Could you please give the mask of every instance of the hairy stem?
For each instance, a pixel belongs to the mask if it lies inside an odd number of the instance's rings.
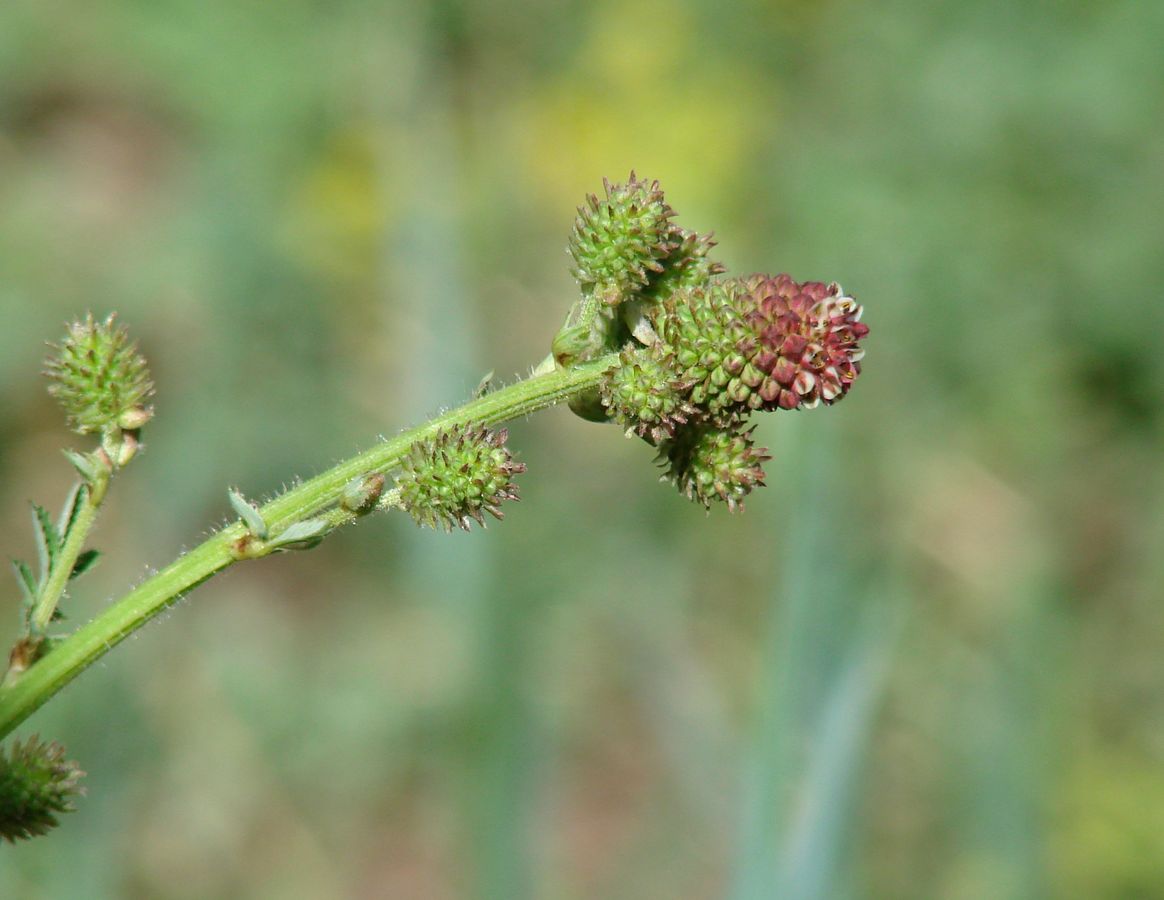
[[[51,571],[38,599],[31,618],[31,630],[34,635],[43,635],[49,626],[59,602],[65,590],[74,567],[95,522],[99,508],[105,492],[105,484],[101,483],[96,488],[89,486],[83,488],[82,501],[65,541],[57,555]]]
[[[248,532],[241,522],[222,529],[114,603],[108,609],[66,639],[24,673],[16,682],[0,689],[0,738],[8,734],[83,670],[186,593],[239,559],[235,546]],[[336,504],[351,479],[393,469],[415,441],[434,435],[443,429],[469,423],[494,424],[517,418],[561,402],[597,385],[605,371],[617,363],[617,354],[612,354],[569,369],[540,373],[466,403],[347,460],[267,503],[259,511],[273,535]]]

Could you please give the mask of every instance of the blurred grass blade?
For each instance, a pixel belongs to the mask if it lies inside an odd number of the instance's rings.
[[[849,489],[837,457],[834,425],[822,419],[781,422],[774,453],[785,469],[801,477],[783,487],[788,500],[778,510],[781,520],[771,524],[788,535],[770,610],[763,683],[759,692],[756,728],[743,782],[742,821],[732,895],[737,900],[779,897],[828,897],[845,876],[843,852],[850,831],[852,802],[871,717],[881,692],[882,674],[889,656],[889,633],[853,571],[848,542],[835,532],[845,518],[837,514],[840,499]],[[785,508],[797,510],[792,529]]]

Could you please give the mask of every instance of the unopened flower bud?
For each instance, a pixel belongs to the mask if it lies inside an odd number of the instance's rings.
[[[386,481],[384,474],[376,472],[354,478],[346,485],[340,500],[340,505],[350,512],[362,515],[372,510],[382,494]]]
[[[96,322],[90,314],[84,321],[71,323],[66,336],[46,362],[45,374],[53,381],[48,390],[65,410],[71,428],[79,433],[103,432],[114,428],[135,429],[147,422],[151,413],[143,404],[154,393],[146,362],[124,329],[115,324],[113,315]]]
[[[657,181],[638,180],[633,171],[627,184],[612,184],[604,179],[605,200],[590,194],[586,204],[578,209],[578,216],[569,240],[568,249],[575,263],[574,274],[584,292],[595,295],[608,305],[616,305],[647,286],[653,276],[664,270],[664,261],[675,246],[674,228],[669,220],[676,214],[665,201]]]
[[[656,359],[649,348],[625,349],[620,356],[620,364],[607,374],[601,386],[601,399],[610,417],[629,432],[634,432],[654,444],[674,436],[676,428],[687,423],[697,410],[684,399],[685,391],[677,387],[669,370]]]
[[[506,446],[507,430],[493,432],[481,425],[470,424],[439,432],[436,436],[415,442],[401,463],[401,470],[396,480],[400,503],[419,525],[451,531],[454,525],[468,531],[473,520],[484,526],[483,513],[487,512],[498,519],[504,518],[500,506],[504,500],[518,500],[517,485],[511,480],[513,475],[525,471],[525,465],[515,461]]]
[[[743,498],[755,487],[764,485],[763,463],[771,458],[767,450],[753,447],[752,429],[743,430],[738,424],[722,428],[710,424],[683,429],[661,447],[658,460],[668,467],[662,478],[672,482],[683,495],[707,508],[714,502],[725,502],[732,513],[743,507]]]
[[[56,826],[58,815],[73,810],[72,800],[85,792],[77,783],[84,774],[74,762],[66,760],[64,748],[57,744],[43,742],[35,735],[22,742],[16,739],[5,752],[0,749],[0,838],[12,842],[44,834]]]
[[[118,427],[124,430],[139,430],[153,418],[153,409],[140,406],[136,406],[122,412],[117,421]]]

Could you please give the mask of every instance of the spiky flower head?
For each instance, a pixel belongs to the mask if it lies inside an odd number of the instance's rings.
[[[766,448],[755,448],[751,430],[735,424],[729,426],[700,425],[679,430],[674,439],[663,444],[657,460],[667,467],[662,479],[672,482],[683,495],[709,509],[713,502],[725,502],[732,513],[743,508],[743,499],[753,488],[764,485],[763,463],[771,458]]]
[[[666,201],[657,181],[638,180],[633,170],[627,183],[613,184],[604,178],[605,198],[590,194],[585,205],[580,207],[569,241],[568,250],[575,263],[574,273],[584,293],[592,294],[608,305],[616,305],[647,286],[654,275],[664,270],[663,262],[674,248],[676,241],[671,220],[675,214]]]
[[[699,411],[684,399],[685,391],[678,388],[671,373],[648,348],[637,347],[624,350],[620,355],[620,364],[607,373],[601,386],[601,400],[609,416],[629,432],[634,432],[654,444],[674,436],[676,429],[685,424]]]
[[[515,461],[506,446],[507,430],[492,431],[482,425],[468,424],[440,431],[436,436],[414,442],[402,462],[395,484],[400,493],[400,503],[419,525],[451,531],[454,525],[468,531],[472,520],[484,525],[483,513],[487,512],[499,520],[504,517],[499,505],[506,500],[518,500],[517,485],[510,479],[527,468],[524,464]]]
[[[135,430],[142,427],[152,416],[152,410],[144,404],[154,392],[146,361],[123,328],[116,324],[112,313],[102,321],[95,320],[90,313],[84,320],[69,324],[67,334],[46,361],[45,375],[52,380],[48,390],[66,412],[70,427],[79,434],[105,432],[115,429]]]
[[[745,408],[750,389],[739,380],[748,360],[739,348],[745,345],[750,335],[744,312],[747,307],[746,288],[737,280],[710,281],[703,287],[680,289],[655,310],[654,323],[660,341],[656,352],[662,354],[676,381],[689,388],[689,401],[713,417],[730,418],[733,410]]]
[[[789,275],[757,276],[713,282],[706,287],[678,291],[659,308],[655,323],[669,356],[668,364],[678,380],[691,386],[690,401],[720,419],[742,416],[753,410],[811,408],[823,402],[829,405],[844,397],[859,373],[863,352],[858,345],[869,329],[859,321],[863,309],[835,283],[815,282],[796,283]]]
[[[868,327],[859,321],[864,309],[836,283],[808,282],[798,283],[785,273],[774,277],[755,275],[746,280],[751,308],[745,316],[755,338],[740,348],[748,355],[748,364],[740,377],[760,401],[755,407],[765,409],[813,408],[820,403],[831,404],[843,399],[860,372],[860,361],[865,355],[858,342],[868,333]]]
[[[44,742],[34,735],[24,742],[14,741],[6,751],[0,750],[0,838],[12,842],[44,834],[58,824],[57,815],[74,810],[72,799],[85,793],[78,783],[84,774],[74,762],[66,760],[64,748],[55,743]]]
[[[664,300],[677,290],[706,287],[710,280],[725,271],[724,265],[709,258],[709,253],[717,243],[710,234],[701,234],[675,226],[674,233],[675,246],[665,261],[663,270],[651,281],[647,294],[654,299]]]

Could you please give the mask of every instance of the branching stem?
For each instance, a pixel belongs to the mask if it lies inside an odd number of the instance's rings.
[[[0,738],[4,737],[92,663],[198,585],[240,559],[234,547],[248,534],[242,522],[227,526],[112,604],[108,609],[64,640],[11,684],[0,688]],[[495,424],[524,416],[568,399],[597,385],[605,371],[617,363],[617,354],[612,354],[561,371],[540,371],[526,379],[473,400],[359,454],[270,501],[259,510],[272,535],[277,535],[289,526],[326,512],[337,503],[351,479],[393,469],[415,441],[435,435],[440,430],[470,423]],[[336,525],[350,517],[339,513],[334,517]]]

